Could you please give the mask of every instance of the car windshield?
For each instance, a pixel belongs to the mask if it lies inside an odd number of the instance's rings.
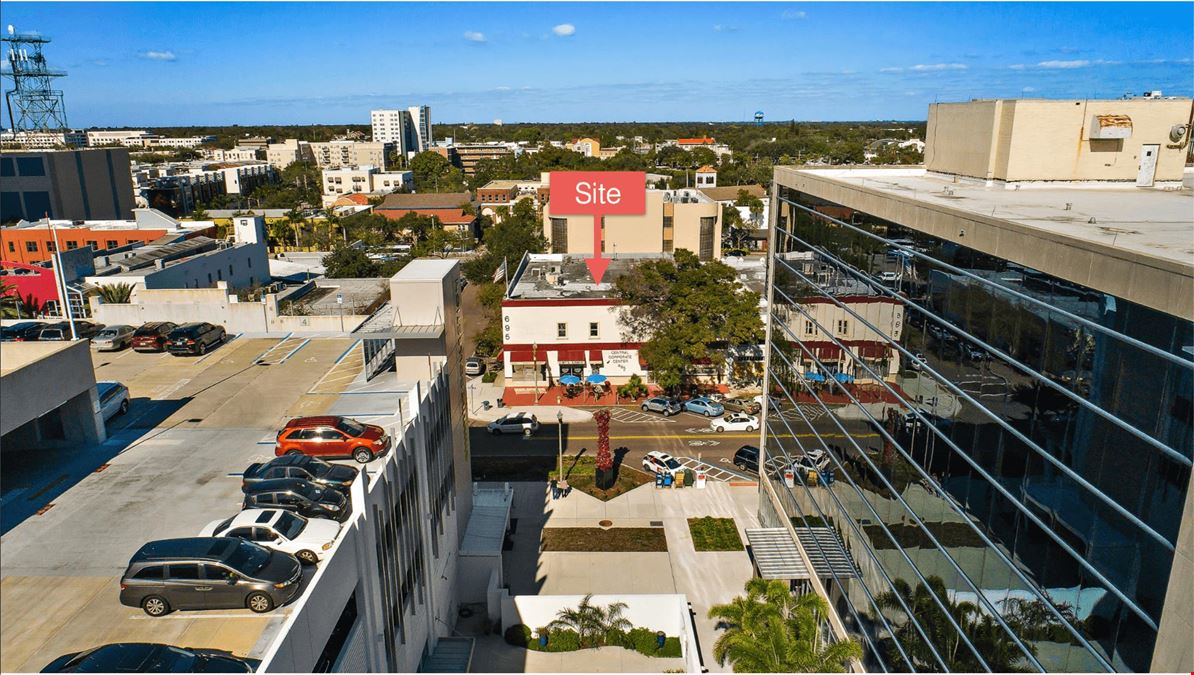
[[[248,576],[253,575],[267,565],[271,556],[269,550],[243,541],[225,562],[229,566]]]
[[[100,331],[97,335],[97,337],[104,338],[109,338],[117,336],[121,332],[118,330],[107,328]]]
[[[365,432],[366,427],[360,423],[347,418],[341,418],[336,427],[340,430],[352,436],[357,437],[361,436]]]
[[[134,333],[135,336],[152,336],[157,334],[161,326],[153,325],[146,325],[137,329]]]
[[[231,517],[221,522],[213,531],[215,536],[218,536],[229,528],[232,522],[235,517]]]
[[[295,492],[313,501],[318,501],[322,494],[322,490],[319,489],[308,483],[305,483],[300,486],[295,486]]]
[[[669,458],[662,460],[665,466],[670,469],[677,469],[681,466],[678,461],[673,458]]]
[[[179,673],[196,672],[195,664],[198,659],[195,654],[170,646],[166,646],[149,662],[147,672],[164,672]]]
[[[296,538],[303,530],[306,524],[306,520],[290,512],[284,511],[275,524],[275,529],[287,539],[292,540]]]

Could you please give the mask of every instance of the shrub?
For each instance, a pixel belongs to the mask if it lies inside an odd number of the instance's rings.
[[[637,374],[631,376],[628,382],[618,387],[617,393],[620,398],[638,399],[646,396],[648,392],[647,386],[643,384],[641,379]]]
[[[497,372],[493,370],[485,372],[482,376],[482,383],[492,383],[496,381],[497,376]]]
[[[570,629],[557,629],[549,632],[549,639],[546,651],[551,652],[564,652],[575,651],[580,648],[580,639],[578,633]]]
[[[505,630],[504,637],[505,641],[512,646],[524,647],[528,647],[532,642],[531,636],[532,632],[528,626],[521,624],[516,624]]]

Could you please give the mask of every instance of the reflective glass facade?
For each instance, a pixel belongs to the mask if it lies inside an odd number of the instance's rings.
[[[781,186],[772,257],[768,381],[780,404],[768,411],[764,442],[782,514],[765,498],[759,513],[764,523],[788,519],[795,528],[833,526],[859,574],[822,580],[844,624],[863,641],[867,669],[895,671],[1147,671],[1150,666],[1191,471],[1194,436],[1194,330],[1190,322]]]

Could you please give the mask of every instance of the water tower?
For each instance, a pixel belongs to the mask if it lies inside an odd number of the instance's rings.
[[[764,119],[764,115],[763,111],[756,111],[754,115],[755,125],[760,127],[763,123]]]

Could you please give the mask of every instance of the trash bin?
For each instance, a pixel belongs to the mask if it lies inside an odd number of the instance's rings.
[[[795,480],[793,471],[790,469],[785,469],[783,475],[784,482],[786,486],[790,488],[795,487]]]
[[[655,487],[659,488],[663,487],[664,483],[664,475],[660,472],[655,473]]]
[[[674,476],[670,474],[664,474],[663,479],[663,487],[672,487],[674,482]]]
[[[666,643],[666,634],[662,631],[657,631],[656,636],[656,645],[657,649],[662,650]]]
[[[691,469],[685,469],[684,474],[684,487],[691,487],[694,485],[695,477],[695,472]]]
[[[806,484],[814,486],[820,484],[820,474],[815,470],[809,470],[807,474],[807,480]]]
[[[701,470],[696,473],[696,486],[698,489],[702,489],[706,488],[707,476],[705,471]]]

